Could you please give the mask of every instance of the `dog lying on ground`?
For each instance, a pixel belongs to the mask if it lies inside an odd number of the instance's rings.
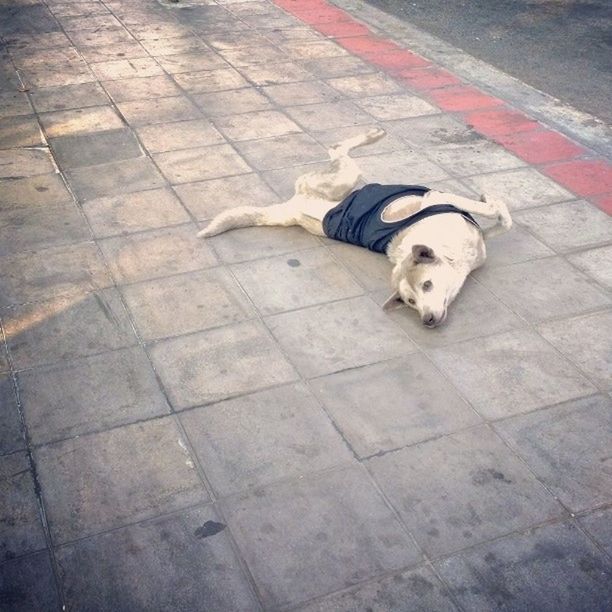
[[[295,195],[285,203],[264,207],[243,206],[225,211],[216,216],[206,228],[197,234],[202,237],[213,236],[234,228],[253,226],[300,226],[313,234],[337,239],[385,253],[393,264],[391,281],[394,291],[384,304],[384,309],[400,300],[418,312],[424,325],[434,328],[445,320],[448,307],[457,295],[469,273],[483,264],[486,258],[485,240],[511,229],[512,221],[505,203],[482,196],[479,201],[418,186],[370,184],[354,192],[361,175],[358,165],[348,154],[354,148],[374,142],[386,135],[383,129],[374,129],[365,134],[348,139],[328,149],[331,161],[328,168],[303,175],[295,182]],[[473,218],[472,213],[497,221],[492,227],[482,230]]]

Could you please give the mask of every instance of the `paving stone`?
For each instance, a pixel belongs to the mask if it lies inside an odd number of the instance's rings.
[[[176,121],[183,121],[201,118],[201,113],[197,108],[188,98],[181,96],[170,97],[141,100],[135,100],[117,103],[117,105],[120,111],[127,121],[133,127],[137,127],[146,125]]]
[[[90,291],[110,286],[112,282],[96,246],[91,242],[68,246],[56,247],[33,253],[0,258],[0,307],[32,301],[42,300],[51,295],[55,296],[77,292]]]
[[[609,340],[612,335],[612,311],[608,310],[603,312],[571,319],[552,322],[538,326],[540,333],[555,346],[570,360],[579,366],[581,370],[603,390],[612,390],[612,349]]]
[[[136,340],[116,290],[107,289],[102,291],[76,296],[57,297],[46,301],[17,307],[6,311],[3,320],[8,345],[16,370],[89,355],[135,344]]]
[[[547,525],[526,534],[518,534],[490,543],[440,562],[436,567],[463,608],[483,612],[495,609],[518,611],[530,609],[551,612],[562,610],[604,610],[612,605],[611,573],[609,563],[587,538],[571,524]]]
[[[378,120],[392,120],[427,115],[434,115],[439,113],[438,109],[426,102],[420,97],[407,94],[393,94],[371,97],[365,97],[355,101],[356,105],[367,112]]]
[[[568,257],[570,262],[605,287],[612,289],[612,246],[607,246],[574,254]]]
[[[428,184],[434,181],[441,181],[449,178],[447,172],[438,166],[424,159],[423,155],[407,151],[375,155],[365,155],[360,157],[359,164],[367,181],[371,182],[409,184]]]
[[[213,117],[265,110],[271,107],[271,102],[254,88],[244,88],[233,90],[220,92],[202,93],[194,95],[194,101],[208,117]]]
[[[522,462],[514,456],[499,438],[486,427],[482,426],[424,443],[371,459],[368,466],[381,488],[419,544],[427,554],[435,556],[445,554],[561,516],[564,510],[536,479]]]
[[[577,201],[526,210],[518,213],[515,217],[518,222],[526,227],[539,238],[558,252],[598,245],[612,240],[612,217],[585,201]]]
[[[124,125],[120,118],[110,106],[99,106],[97,107],[81,108],[69,110],[44,113],[39,115],[41,123],[46,133],[47,137],[52,138],[77,134],[97,132],[123,128]]]
[[[165,181],[152,161],[144,156],[110,163],[73,169],[66,172],[68,180],[77,198],[81,201],[107,196],[107,197],[161,187],[165,185]]]
[[[302,375],[306,377],[313,377],[388,359],[416,351],[414,345],[407,336],[403,335],[383,311],[369,299],[360,297],[268,317],[266,322],[279,343],[284,349]],[[363,335],[363,329],[368,329],[368,333]]]
[[[0,561],[5,561],[20,555],[46,548],[46,542],[40,518],[38,502],[35,491],[35,485],[30,468],[30,464],[26,452],[18,452],[0,458],[0,520],[3,526],[0,536]]]
[[[318,32],[301,24],[300,26],[281,29],[266,30],[265,35],[266,39],[276,44],[281,44],[287,41],[309,41],[322,40],[322,35]]]
[[[99,242],[115,281],[120,284],[140,281],[215,266],[217,261],[209,246],[196,236],[197,228],[190,224],[146,232],[136,233],[121,237],[105,239]]]
[[[438,371],[420,353],[386,362],[337,373],[311,381],[311,386],[342,433],[359,457],[365,457],[419,442],[480,423],[479,418]]]
[[[132,36],[125,28],[99,28],[96,30],[77,30],[69,32],[70,40],[78,47],[91,47],[112,45],[126,43],[133,43],[135,39]]]
[[[137,130],[138,136],[148,150],[152,153],[157,153],[224,143],[225,139],[208,120],[182,121],[145,126]]]
[[[592,513],[582,517],[579,521],[583,528],[587,530],[591,535],[606,551],[608,555],[612,555],[612,507],[607,509],[597,510]]]
[[[249,82],[242,77],[237,71],[232,68],[221,68],[219,69],[202,71],[202,72],[181,73],[173,75],[174,80],[189,94],[194,94],[208,92],[217,92],[249,87]]]
[[[156,154],[153,158],[166,178],[172,183],[184,183],[226,176],[248,173],[252,170],[230,145],[225,144],[179,150]]]
[[[234,31],[230,29],[217,29],[219,30],[206,33],[201,37],[206,41],[206,44],[215,49],[225,49],[238,48],[247,45],[255,45],[270,43],[271,32],[259,33],[252,29],[248,30],[238,29]],[[229,4],[233,2],[219,2],[219,4]]]
[[[102,164],[139,157],[144,154],[131,130],[127,129],[116,130],[72,135],[50,139],[50,143],[57,161],[63,169],[69,169]]]
[[[311,131],[318,130],[329,129],[371,122],[371,117],[351,102],[344,102],[336,102],[290,107],[285,110],[289,116],[306,129]]]
[[[302,59],[312,59],[330,57],[347,56],[348,52],[340,46],[334,41],[328,40],[319,40],[317,41],[297,41],[285,43],[282,48],[291,58]]]
[[[404,572],[379,579],[347,591],[325,597],[314,602],[298,608],[299,612],[334,612],[340,610],[355,612],[362,610],[370,610],[374,612],[384,612],[389,609],[398,612],[430,612],[434,610],[441,612],[448,612],[457,610],[445,588],[436,576],[429,568],[422,567],[417,569]]]
[[[159,75],[157,76],[139,76],[132,78],[123,78],[104,82],[104,86],[106,90],[116,102],[120,102],[153,98],[164,97],[178,96],[181,92],[171,79],[165,75]]]
[[[137,58],[148,57],[148,54],[139,43],[132,38],[109,44],[104,44],[93,46],[80,46],[79,49],[82,56],[89,63],[96,63],[115,60]],[[95,44],[91,42],[88,44]]]
[[[397,309],[389,311],[389,315],[420,347],[435,348],[482,336],[505,332],[525,326],[524,322],[490,293],[487,289],[470,278],[468,278],[458,297],[449,307],[447,319],[442,326],[432,329],[426,328],[417,313],[411,308],[400,305]],[[375,300],[382,305],[390,294],[390,289],[375,295]]]
[[[538,260],[537,265],[527,262],[494,268],[481,268],[474,276],[487,287],[514,311],[532,323],[556,317],[565,317],[608,305],[612,302],[607,295],[593,285],[589,278],[578,271],[561,258],[552,257]]]
[[[268,86],[261,88],[265,95],[282,107],[317,103],[332,102],[338,101],[343,97],[340,93],[322,81],[309,81],[305,82],[289,83]]]
[[[59,174],[46,174],[32,177],[5,179],[0,179],[0,203],[10,205],[39,206],[43,205],[46,206],[68,202],[72,200],[70,193],[66,188]],[[6,212],[6,208],[1,212]]]
[[[0,93],[0,119],[25,115],[30,115],[34,112],[26,94],[18,91],[11,91],[4,93]]]
[[[237,322],[253,317],[254,311],[245,298],[246,297],[227,270],[218,268],[178,275],[131,285],[124,287],[123,294],[142,338],[147,341],[184,334]]]
[[[496,423],[496,428],[526,462],[539,479],[573,512],[589,509],[610,502],[612,497],[612,474],[601,466],[608,460],[612,431],[611,409],[612,403],[607,396],[596,396],[574,401]]]
[[[192,215],[199,219],[210,219],[218,213],[235,206],[251,205],[260,206],[278,202],[278,196],[255,174],[245,174],[239,176],[222,178],[180,185],[176,186],[175,191]]]
[[[49,554],[46,550],[35,554],[7,561],[0,566],[2,577],[2,590],[3,602],[8,605],[10,610],[36,610],[42,612],[54,612],[62,606],[55,585],[55,580]]]
[[[252,612],[261,609],[244,574],[220,519],[211,506],[156,519],[103,534],[60,548],[56,552],[68,605],[75,609],[97,609],[101,606],[119,610],[128,603],[138,609],[151,609],[156,608],[186,610],[207,609]],[[221,531],[208,536],[206,529],[209,524],[218,525]],[[89,579],[95,573],[96,581]]]
[[[108,98],[99,83],[84,83],[82,84],[68,85],[63,87],[43,88],[38,88],[30,92],[31,99],[38,113],[40,113],[100,106],[108,105]]]
[[[227,500],[223,503],[224,513],[257,583],[265,605],[271,607],[286,603],[295,603],[345,587],[386,572],[400,569],[418,561],[419,553],[394,516],[377,493],[361,468],[348,468],[309,478],[274,484]]]
[[[104,5],[99,2],[87,1],[75,3],[66,3],[60,2],[51,4],[50,9],[56,17],[70,17],[86,15],[96,15],[107,14],[108,10]]]
[[[307,69],[320,78],[327,79],[337,77],[355,75],[374,72],[375,68],[369,63],[363,61],[357,57],[349,56],[343,56],[341,57],[330,57],[313,59],[303,62]]]
[[[303,165],[268,171],[261,173],[266,182],[283,200],[287,200],[295,195],[295,186],[296,180],[304,174],[325,169],[329,167],[329,162],[316,162]]]
[[[169,56],[190,53],[197,53],[207,49],[207,45],[201,40],[195,36],[191,35],[184,36],[151,38],[140,41],[144,48],[153,56]]]
[[[321,303],[360,295],[363,291],[346,271],[322,248],[285,254],[278,257],[261,259],[232,266],[233,274],[261,313],[267,315]]]
[[[130,79],[136,77],[150,77],[163,74],[163,70],[155,60],[151,58],[144,57],[140,58],[120,59],[90,64],[90,68],[97,78],[102,81],[111,81],[121,79]]]
[[[295,371],[259,323],[251,322],[242,322],[237,324],[158,342],[150,347],[151,357],[166,389],[173,406],[178,409],[221,400],[226,398],[293,381],[297,378]]]
[[[399,92],[404,91],[396,80],[382,73],[373,73],[369,74],[341,77],[328,80],[327,83],[340,92],[350,97],[360,98],[364,96],[374,96]]]
[[[80,57],[66,61],[51,61],[47,63],[38,63],[34,65],[28,66],[20,72],[23,80],[29,88],[37,88],[58,87],[91,82],[95,81],[95,77],[89,69],[87,65]]]
[[[96,237],[105,237],[126,234],[138,231],[154,229],[189,222],[189,217],[176,196],[167,188],[151,190],[89,200],[83,204],[83,209]]]
[[[314,79],[313,74],[301,66],[293,62],[285,62],[265,66],[265,65],[244,66],[240,68],[240,72],[248,78],[252,82],[261,87],[265,86],[302,81],[306,81]]]
[[[424,151],[432,147],[449,144],[465,145],[471,143],[482,142],[482,138],[469,127],[445,114],[396,120],[389,122],[390,131],[403,141],[417,149]]]
[[[273,64],[287,60],[287,53],[273,45],[264,43],[257,46],[246,46],[228,49],[221,49],[217,52],[231,65],[238,68],[258,64]]]
[[[21,429],[21,424],[12,379],[8,373],[0,374],[0,403],[3,409],[0,415],[0,456],[8,454],[25,448],[26,444]],[[8,370],[8,363],[4,346],[0,352],[0,371],[4,371]]]
[[[20,395],[31,441],[35,444],[43,444],[169,413],[169,407],[159,388],[152,369],[143,351],[136,347],[113,351],[67,363],[24,371],[18,374]]]
[[[56,168],[50,155],[47,149],[26,149],[14,149],[0,150],[0,179],[6,178],[10,178],[14,179],[52,173],[55,172]]]
[[[44,143],[38,122],[34,116],[28,115],[23,115],[25,116],[0,118],[0,149],[7,149],[43,145]]]
[[[73,16],[57,16],[64,29],[68,32],[73,31],[92,30],[96,30],[100,28],[116,28],[121,27],[121,23],[113,16],[109,12],[100,14],[89,14]]]
[[[248,113],[224,117],[215,118],[214,122],[217,128],[230,139],[238,141],[278,136],[301,131],[299,127],[284,114],[277,111],[259,111],[261,112]]]
[[[461,342],[445,348],[434,349],[431,353],[433,360],[449,377],[462,394],[485,418],[494,419],[517,414],[593,393],[595,389],[571,364],[564,359],[546,342],[536,334],[526,329]]]
[[[318,404],[302,384],[280,387],[182,413],[180,417],[207,476],[218,495],[224,496],[267,484],[279,479],[294,477],[352,462],[352,455]]]
[[[386,287],[390,293],[390,283],[392,266],[387,258],[383,255],[350,244],[330,241],[328,247],[336,259],[344,265],[353,275],[360,284],[368,291],[372,291],[381,290]]]
[[[495,237],[486,243],[487,255],[486,266],[489,268],[508,265],[550,256],[554,255],[554,251],[538,240],[523,228],[514,224],[510,232],[505,233]]]
[[[103,432],[74,438],[35,449],[35,456],[52,537],[55,543],[59,544],[78,538],[175,511],[208,501],[208,496],[199,479],[181,433],[170,416]]]
[[[13,204],[3,203],[0,212],[0,256],[15,254],[23,251],[39,249],[56,245],[73,243],[91,239],[90,233],[84,218],[78,209],[73,203],[55,204],[50,203],[42,206],[37,201],[30,204],[23,203]],[[4,187],[0,181],[0,194]]]

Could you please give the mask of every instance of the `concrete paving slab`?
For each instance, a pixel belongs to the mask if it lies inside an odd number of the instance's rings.
[[[196,119],[200,119],[202,115],[195,105],[185,96],[174,96],[167,97],[128,101],[122,102],[117,104],[118,109],[132,127],[138,127],[146,125],[164,123],[175,121],[183,121]]]
[[[609,556],[612,551],[612,523],[611,519],[612,509],[607,509],[599,510],[584,516],[578,521],[588,532],[599,543],[601,547],[605,549]]]
[[[225,139],[207,119],[197,119],[189,121],[180,121],[150,125],[142,127],[136,130],[139,138],[148,151],[153,154],[158,153],[225,143]]]
[[[26,448],[26,443],[23,435],[17,403],[16,397],[14,391],[12,378],[7,372],[9,368],[5,349],[0,352],[0,372],[5,372],[0,375],[0,398],[3,408],[0,418],[0,456],[7,455]]]
[[[607,246],[585,251],[571,255],[568,259],[572,264],[584,272],[603,286],[612,290],[612,246]]]
[[[207,117],[213,117],[260,111],[270,109],[272,105],[270,101],[254,87],[250,88],[244,88],[228,91],[194,94],[193,99]]]
[[[163,74],[155,76],[147,76],[138,74],[131,78],[124,77],[118,80],[103,81],[104,88],[113,99],[117,102],[163,97],[168,97],[179,96],[181,92],[169,76]],[[123,60],[131,62],[133,60]]]
[[[14,148],[36,146],[44,144],[42,134],[38,123],[36,119],[33,115],[25,115],[18,117],[7,117],[0,119],[0,149],[10,149]]]
[[[39,88],[31,92],[30,96],[33,104],[38,113],[50,112],[91,107],[104,106],[108,104],[108,98],[100,84],[96,82],[62,86],[61,87]]]

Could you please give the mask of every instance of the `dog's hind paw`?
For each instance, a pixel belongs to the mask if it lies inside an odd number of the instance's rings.
[[[214,228],[212,224],[199,231],[196,235],[199,238],[204,238],[212,236],[213,236],[217,233],[214,230]]]
[[[366,133],[366,137],[370,140],[374,141],[379,139],[385,136],[387,131],[379,127],[377,127],[370,130]]]

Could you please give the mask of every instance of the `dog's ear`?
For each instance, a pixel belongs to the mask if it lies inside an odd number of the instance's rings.
[[[417,263],[433,263],[436,258],[434,251],[430,247],[423,245],[413,245],[412,250],[413,259]]]
[[[398,291],[394,291],[394,293],[386,299],[382,306],[383,311],[384,310],[388,310],[389,309],[399,301],[401,300],[401,297]]]

